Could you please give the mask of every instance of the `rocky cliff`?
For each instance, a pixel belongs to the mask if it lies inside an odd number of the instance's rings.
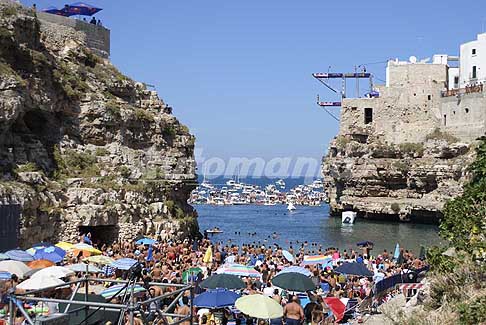
[[[157,233],[165,237],[184,237],[198,234],[196,214],[186,201],[195,184],[194,137],[172,114],[172,109],[159,99],[157,93],[121,74],[109,61],[98,56],[87,48],[82,34],[70,28],[39,21],[33,11],[11,3],[0,2],[0,202],[6,204],[19,203],[22,208],[20,235],[22,247],[43,240],[75,240],[81,231],[92,231],[95,240],[109,241],[117,238],[130,239],[139,234]]]
[[[461,194],[463,185],[468,178],[467,167],[474,159],[475,155],[469,144],[447,141],[446,136],[436,130],[434,138],[422,143],[405,143],[398,145],[386,143],[379,138],[369,137],[365,143],[353,137],[340,135],[331,142],[328,153],[323,162],[322,171],[324,182],[332,212],[337,213],[344,210],[357,211],[359,217],[390,220],[428,222],[437,223],[441,215],[441,211],[446,201]]]

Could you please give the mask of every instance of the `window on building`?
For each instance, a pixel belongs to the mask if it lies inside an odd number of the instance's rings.
[[[472,69],[472,79],[476,79],[477,77],[477,66],[473,66]]]
[[[431,95],[428,95],[428,99],[430,102],[431,98]]]
[[[465,108],[465,112],[468,113],[469,113],[469,108]]]
[[[454,77],[454,82],[455,88],[457,88],[459,83],[459,77],[457,76]]]
[[[373,119],[373,109],[371,108],[365,108],[364,111],[364,123],[367,124],[372,123]]]
[[[472,55],[476,55],[476,49],[472,49]]]
[[[444,126],[448,125],[447,124],[447,116],[448,115],[444,114]]]

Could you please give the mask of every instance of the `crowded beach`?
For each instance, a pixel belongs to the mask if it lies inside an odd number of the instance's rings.
[[[97,244],[101,240],[84,233],[78,243],[39,243],[26,250],[12,250],[0,254],[0,289],[1,301],[0,324],[29,324],[40,317],[47,317],[67,311],[61,301],[69,301],[78,293],[100,296],[103,306],[122,306],[128,299],[141,308],[121,309],[109,320],[99,317],[97,321],[84,319],[87,324],[198,324],[202,325],[239,324],[329,324],[350,322],[361,323],[370,315],[377,312],[378,306],[394,296],[403,294],[408,298],[414,294],[427,268],[422,251],[417,255],[397,245],[394,253],[386,251],[374,252],[372,242],[354,243],[345,249],[326,247],[310,242],[291,243],[286,249],[275,244],[268,246],[257,244],[241,245],[214,243],[207,239],[172,241],[143,237],[130,242],[126,241],[112,244]]]

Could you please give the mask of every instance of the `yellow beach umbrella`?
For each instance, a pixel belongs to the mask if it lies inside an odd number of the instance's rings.
[[[74,245],[70,243],[66,242],[62,242],[62,241],[54,245],[56,246],[66,251],[67,251],[73,248]]]
[[[282,306],[273,299],[263,295],[259,294],[250,295],[244,296],[236,300],[235,307],[244,314],[248,315],[255,318],[262,319],[270,319],[279,318],[283,316],[283,310]]]
[[[207,249],[203,259],[204,264],[205,263],[211,263],[212,261],[212,248],[210,245]]]
[[[78,243],[73,245],[72,250],[83,251],[89,252],[91,256],[92,255],[99,255],[103,253],[99,250],[90,245],[83,243]]]
[[[94,263],[102,265],[109,265],[113,263],[114,261],[115,260],[107,256],[102,255],[98,255],[96,256],[91,256],[86,258],[85,260],[91,263]]]

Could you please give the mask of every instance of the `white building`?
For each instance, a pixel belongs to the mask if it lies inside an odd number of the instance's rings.
[[[486,33],[482,33],[477,36],[477,40],[462,44],[460,47],[460,88],[474,84],[486,82]]]

